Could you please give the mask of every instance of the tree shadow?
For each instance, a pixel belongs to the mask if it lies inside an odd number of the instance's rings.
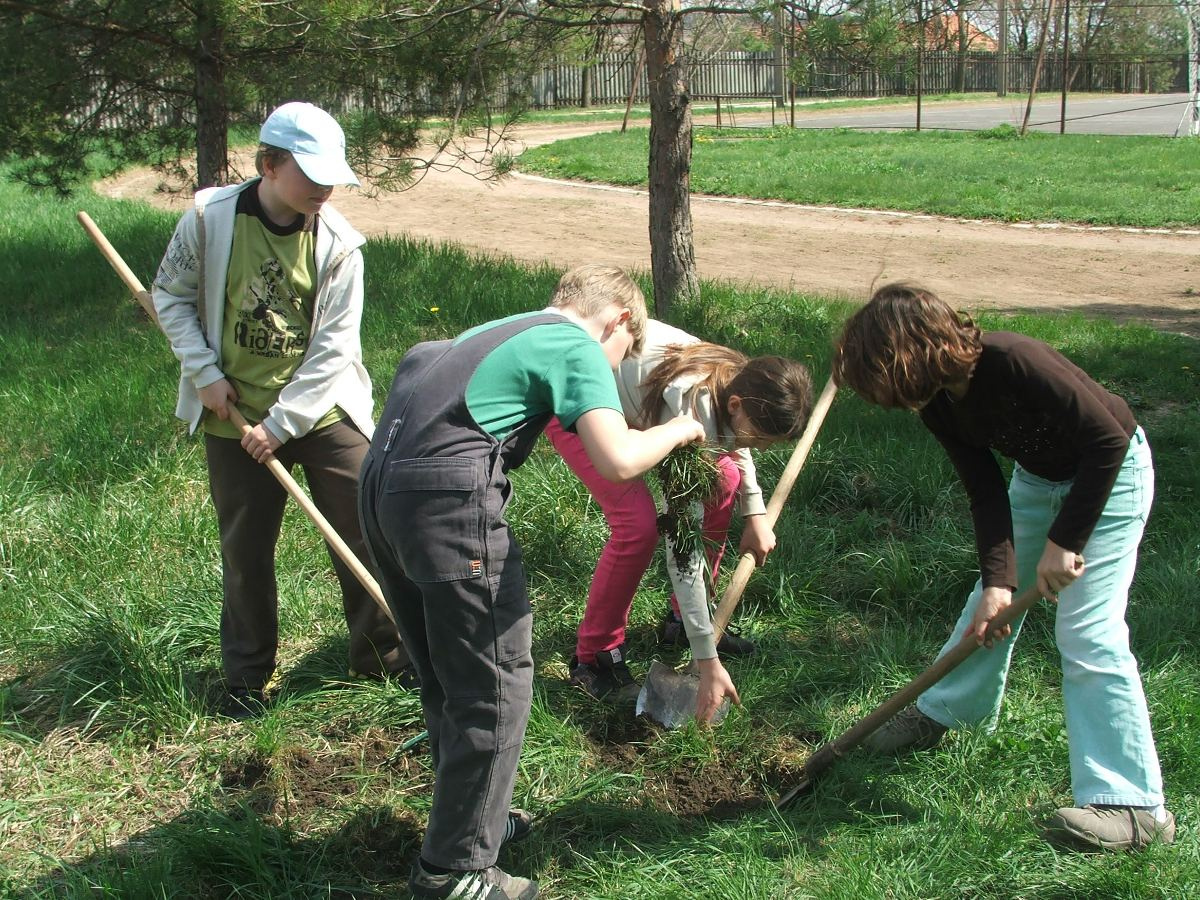
[[[102,847],[79,859],[61,862],[46,874],[25,885],[9,884],[14,897],[33,898],[105,895],[139,897],[191,896],[196,897],[313,897],[408,896],[403,889],[423,832],[417,820],[384,806],[361,807],[331,831],[304,837],[289,828],[264,822],[255,808],[264,801],[259,797],[247,802],[241,799],[223,807],[190,809],[169,821],[138,833],[119,845]]]
[[[222,776],[222,798],[213,807],[193,807],[168,821],[136,833],[119,844],[98,847],[82,857],[57,862],[51,870],[25,884],[7,884],[11,897],[35,898],[95,895],[153,897],[185,895],[198,897],[407,896],[405,885],[423,836],[423,822],[409,812],[387,806],[362,806],[329,830],[304,835],[273,821],[270,812],[280,801],[267,766],[253,763],[227,769]],[[536,818],[530,839],[502,850],[500,862],[507,870],[531,874],[580,870],[581,861],[615,852],[666,857],[695,850],[696,842],[731,816],[715,815],[681,815],[659,809],[650,801],[637,806],[585,801],[565,805]],[[788,834],[778,833],[779,815],[769,808],[740,812],[737,818],[753,817],[778,835],[761,843],[758,852],[767,860],[782,860],[794,853],[797,841],[816,857],[828,852],[828,834],[845,825],[862,820],[866,814],[836,800],[822,799],[819,813],[799,805],[781,815]],[[909,807],[881,802],[872,807],[910,821],[921,816]]]
[[[99,625],[86,643],[60,648],[54,657],[42,659],[0,684],[0,718],[8,730],[38,743],[60,728],[76,731],[83,740],[102,741],[131,729],[144,732],[165,731],[197,714],[215,714],[224,691],[222,673],[212,666],[185,666],[169,659],[151,660],[143,648],[126,646],[128,634]]]

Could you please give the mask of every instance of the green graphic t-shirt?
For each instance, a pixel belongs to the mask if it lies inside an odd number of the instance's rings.
[[[300,364],[309,346],[316,286],[315,229],[306,229],[302,215],[292,225],[280,227],[268,219],[260,204],[256,186],[243,191],[238,197],[232,247],[226,283],[226,302],[221,340],[222,370],[239,395],[238,408],[251,423],[262,421]],[[219,437],[241,437],[235,426],[206,413],[204,431]],[[343,417],[336,407],[315,426],[321,428]]]

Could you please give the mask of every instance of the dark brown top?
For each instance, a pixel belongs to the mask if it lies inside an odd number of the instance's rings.
[[[969,495],[984,586],[1017,587],[1011,511],[1003,475],[992,449],[1012,459],[1032,474],[1053,482],[1074,481],[1047,537],[1067,550],[1082,551],[1108,499],[1137,423],[1125,401],[1104,389],[1062,355],[1040,341],[1010,332],[984,333],[982,354],[969,380],[966,394],[958,401],[942,389],[922,411],[920,417],[946,449]]]

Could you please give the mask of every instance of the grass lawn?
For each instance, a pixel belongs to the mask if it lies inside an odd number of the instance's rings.
[[[1071,221],[1098,225],[1151,226],[1194,226],[1200,223],[1200,189],[1193,141],[1156,137],[1030,134],[1021,139],[1010,126],[976,133],[934,131],[887,133],[777,129],[696,132],[691,177],[694,192],[777,200],[796,203],[913,211],[962,217],[1023,221]],[[529,149],[518,160],[520,170],[541,175],[631,186],[645,186],[648,129],[631,129],[560,141]]]
[[[934,752],[897,761],[850,754],[801,802],[779,812],[769,802],[818,743],[837,734],[931,661],[975,575],[967,501],[941,451],[911,415],[873,410],[845,393],[835,405],[778,527],[781,548],[751,582],[737,619],[762,653],[729,666],[745,702],[719,729],[664,733],[598,707],[564,682],[575,628],[605,525],[586,493],[544,443],[518,472],[509,517],[524,547],[535,611],[536,694],[515,800],[542,818],[530,840],[501,855],[506,869],[538,877],[546,898],[1185,898],[1200,891],[1200,403],[1200,345],[1185,338],[1076,318],[982,316],[985,326],[1015,328],[1051,342],[1131,402],[1157,453],[1158,495],[1128,613],[1180,839],[1138,855],[1089,856],[1055,850],[1040,839],[1036,823],[1071,798],[1051,608],[1032,614],[1021,640],[998,730],[957,735]],[[211,713],[219,692],[220,562],[202,452],[172,417],[178,364],[73,220],[85,207],[147,283],[173,227],[172,216],[88,195],[69,203],[2,185],[0,355],[0,658],[0,895],[19,897],[401,897],[428,808],[431,775],[424,748],[402,749],[422,728],[417,698],[397,687],[346,683],[346,637],[336,585],[318,535],[297,510],[289,511],[279,548],[282,644],[272,712],[259,721],[236,725]],[[468,257],[453,249],[376,239],[367,244],[366,358],[381,400],[399,356],[418,339],[452,336],[473,323],[543,304],[558,273]],[[827,375],[829,340],[847,310],[821,298],[707,285],[704,303],[678,309],[678,325],[750,352],[781,352],[810,362],[819,386]],[[664,610],[666,573],[653,568],[633,608],[630,636],[636,674],[658,654],[650,628]],[[787,459],[788,447],[760,455],[761,478],[769,491]]]

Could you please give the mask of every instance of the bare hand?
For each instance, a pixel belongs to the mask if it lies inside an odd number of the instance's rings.
[[[228,380],[222,378],[198,390],[198,394],[203,406],[216,414],[219,420],[226,421],[229,417],[228,405],[236,403],[239,398],[237,393]]]
[[[700,684],[697,701],[696,716],[700,722],[709,723],[723,701],[727,697],[736,705],[740,705],[740,699],[735,686],[719,659],[715,658],[697,660],[700,671]]]
[[[676,430],[678,435],[677,447],[681,447],[696,441],[703,441],[706,437],[703,426],[690,416],[675,416],[668,424]]]
[[[251,428],[249,432],[244,434],[241,441],[242,446],[258,463],[265,463],[274,458],[274,452],[283,444],[268,430],[260,423]]]
[[[776,536],[773,530],[767,523],[767,515],[754,515],[745,517],[743,531],[739,547],[741,554],[751,553],[755,557],[756,566],[760,567],[764,565],[768,556],[776,547]]]
[[[1074,552],[1063,548],[1052,541],[1047,540],[1042,556],[1037,565],[1037,586],[1043,597],[1053,602],[1057,602],[1059,592],[1083,574],[1085,566],[1083,558]]]
[[[1012,604],[1012,591],[1005,587],[989,587],[984,589],[980,602],[976,609],[972,623],[968,626],[967,635],[973,635],[978,645],[991,648],[996,640],[1007,638],[1012,633],[1011,625],[1007,624],[1000,628],[992,628],[991,621]]]

